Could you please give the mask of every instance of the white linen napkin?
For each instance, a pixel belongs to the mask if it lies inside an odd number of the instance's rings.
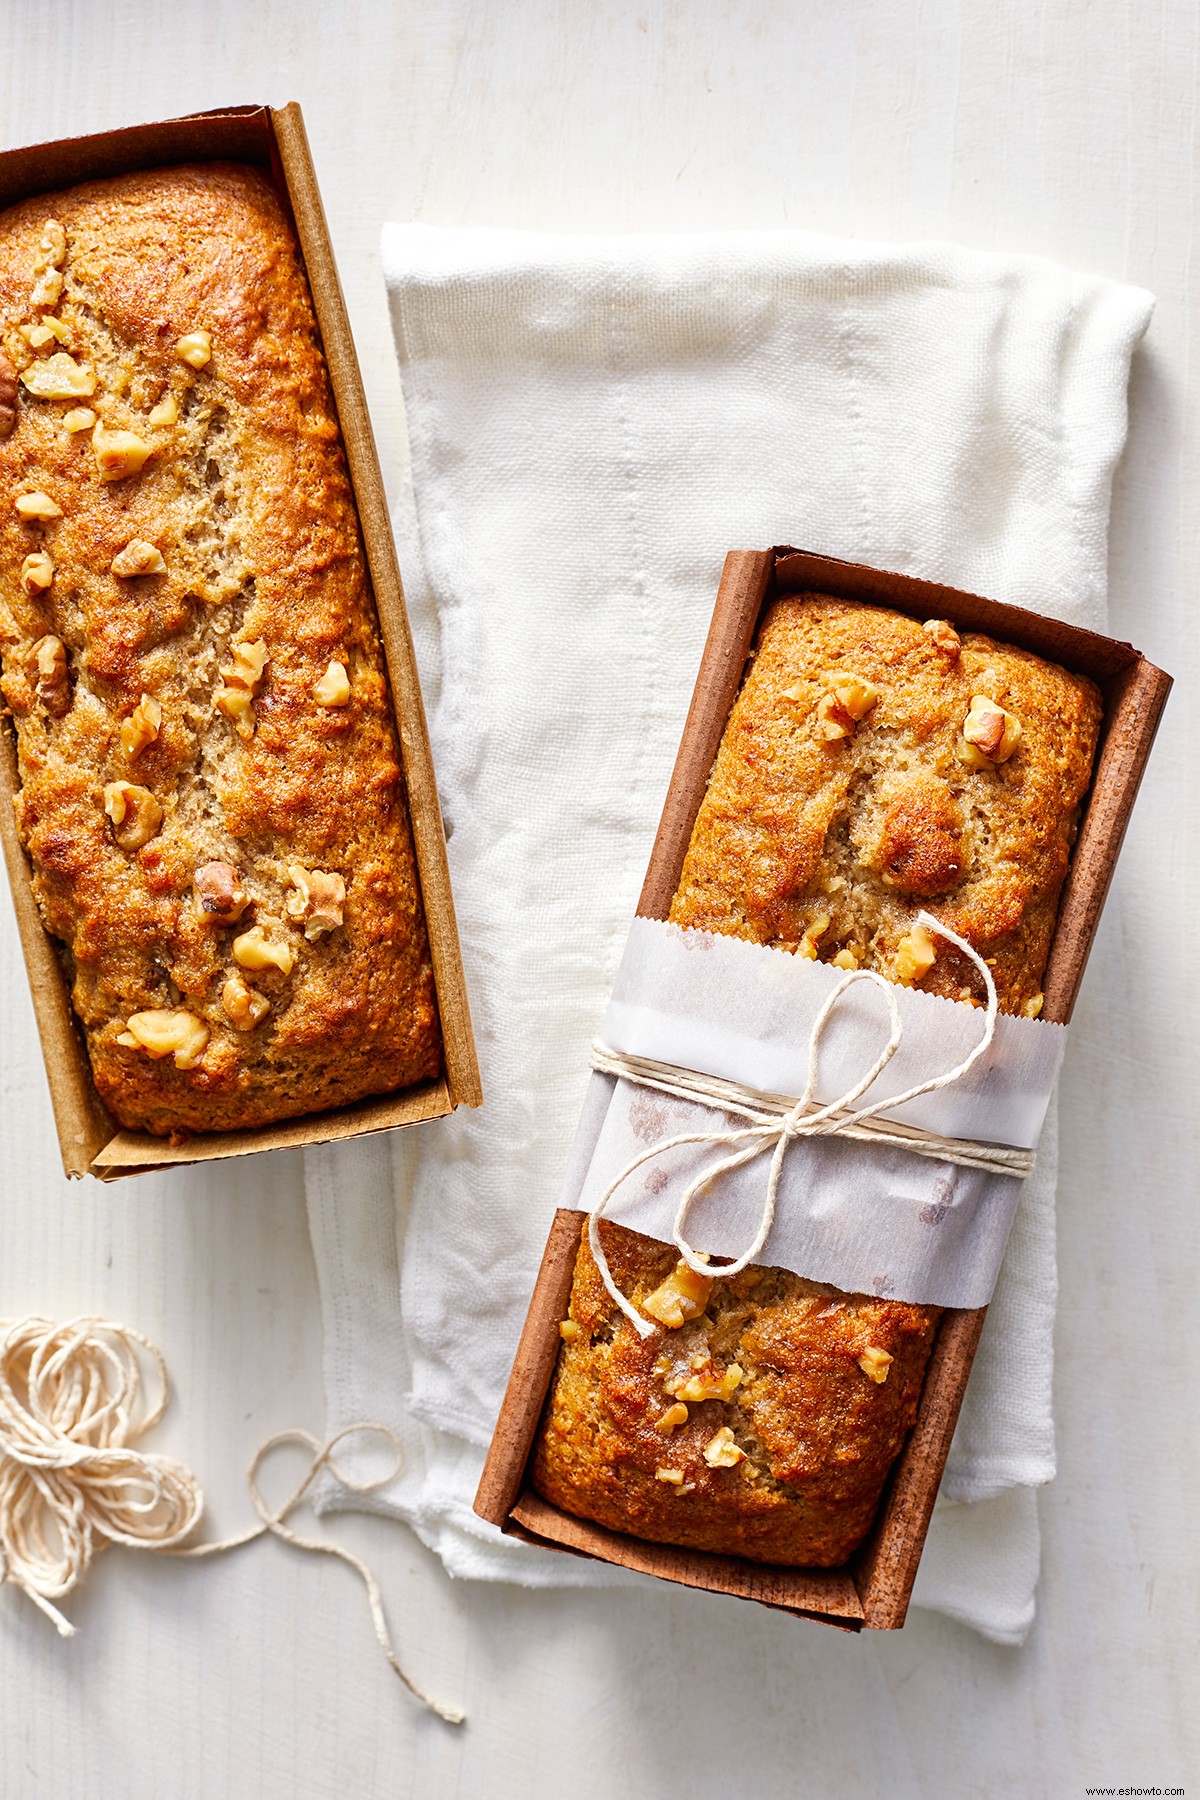
[[[592,238],[388,226],[383,253],[410,432],[415,513],[400,508],[401,560],[421,655],[486,1098],[484,1107],[391,1139],[306,1152],[310,1219],[324,1305],[329,1430],[362,1416],[393,1422],[408,1444],[408,1469],[372,1506],[409,1520],[455,1574],[549,1585],[630,1581],[625,1572],[505,1541],[469,1510],[588,1081],[587,1059],[637,898],[727,548],[788,543],[942,581],[1103,628],[1110,479],[1124,440],[1128,362],[1152,310],[1149,295],[1028,258],[924,244],[896,248],[788,233]],[[1021,1206],[950,1459],[915,1597],[1004,1642],[1020,1642],[1032,1618],[1039,1553],[1034,1489],[1055,1472],[1051,1406],[1056,1132],[1053,1111]],[[361,1506],[360,1496],[335,1491],[331,1505]]]

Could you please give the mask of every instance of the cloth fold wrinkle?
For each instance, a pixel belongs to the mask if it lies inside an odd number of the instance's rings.
[[[484,1107],[400,1136],[388,1156],[358,1144],[306,1151],[309,1211],[325,1316],[328,1429],[360,1415],[392,1422],[406,1443],[406,1473],[370,1505],[408,1520],[454,1574],[543,1585],[625,1585],[637,1576],[503,1540],[470,1510],[588,1080],[588,1048],[604,1013],[672,766],[725,550],[787,543],[928,577],[1103,629],[1109,484],[1124,441],[1129,362],[1153,305],[1148,294],[1034,259],[927,244],[894,247],[779,232],[597,238],[407,226],[385,228],[383,255],[411,442],[412,480],[394,520],[426,692],[486,1097]],[[1020,1207],[959,1425],[914,1597],[1006,1644],[1020,1641],[1033,1617],[1038,1555],[1035,1486],[1053,1477],[1052,1362],[1056,1132],[1053,1105]],[[327,1491],[327,1505],[361,1505],[356,1496]]]

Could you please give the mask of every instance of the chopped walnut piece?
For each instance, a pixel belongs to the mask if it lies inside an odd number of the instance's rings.
[[[60,271],[67,258],[67,234],[57,220],[47,220],[41,229],[41,242],[38,246],[38,256],[34,257],[34,273],[37,277],[31,297],[33,306],[56,306],[63,289],[63,276]]]
[[[158,575],[166,572],[166,565],[159,548],[146,540],[135,538],[128,542],[124,548],[111,562],[111,572],[119,578],[128,579],[146,575]]]
[[[665,1435],[670,1433],[686,1422],[689,1415],[687,1405],[677,1401],[667,1408],[655,1423],[655,1429],[660,1433]]]
[[[707,1306],[713,1285],[712,1278],[699,1275],[684,1261],[680,1260],[665,1281],[641,1302],[642,1310],[667,1328],[675,1329],[700,1316]]]
[[[43,315],[36,324],[22,325],[19,329],[21,336],[32,349],[39,350],[54,342],[65,345],[71,341],[71,332],[69,327],[61,320],[51,315]]]
[[[123,480],[139,473],[152,452],[152,446],[136,434],[126,430],[107,431],[102,421],[97,423],[92,438],[93,453],[101,480],[106,483]]]
[[[576,1321],[568,1319],[561,1322],[559,1328],[560,1338],[565,1342],[574,1342],[581,1336],[581,1328]]]
[[[1003,740],[1005,721],[1005,710],[992,702],[985,696],[972,696],[967,717],[963,726],[963,735],[967,742],[975,745],[984,756],[993,759]]]
[[[68,434],[74,436],[91,429],[96,421],[96,413],[90,408],[82,407],[69,410],[63,417],[61,423]]]
[[[325,674],[313,686],[312,691],[319,704],[326,707],[339,707],[348,703],[351,695],[351,687],[345,667],[340,661],[330,661]]]
[[[847,673],[831,680],[832,693],[839,705],[854,722],[860,722],[877,704],[880,696],[877,688],[870,681]]]
[[[260,683],[269,659],[269,655],[264,639],[259,639],[252,642],[242,641],[233,646],[233,663],[224,678],[245,687],[254,693]]]
[[[886,1381],[893,1356],[880,1347],[872,1345],[866,1348],[856,1359],[860,1368],[875,1384],[881,1384]]]
[[[177,341],[175,351],[177,357],[191,367],[198,370],[209,362],[211,357],[211,334],[206,330],[198,330],[181,336]]]
[[[826,676],[830,689],[817,702],[815,735],[823,741],[834,742],[852,737],[856,726],[879,702],[879,691],[871,682],[849,673],[839,673]]]
[[[940,619],[930,619],[924,623],[922,629],[936,649],[946,656],[951,663],[957,660],[961,649],[961,642],[957,632],[948,621]]]
[[[921,979],[933,965],[936,959],[936,946],[926,927],[916,924],[911,931],[899,939],[893,966],[896,978],[901,984],[909,985]]]
[[[80,364],[67,352],[61,351],[41,361],[34,362],[22,372],[20,380],[30,394],[36,398],[53,400],[91,397],[97,386],[97,376],[91,367]]]
[[[854,723],[833,693],[827,693],[819,699],[816,708],[817,723],[814,734],[823,741],[835,742],[853,737]]]
[[[173,395],[167,394],[162,400],[153,407],[148,416],[148,421],[151,426],[158,427],[167,427],[175,425],[178,421],[178,405]]]
[[[345,883],[340,873],[306,869],[293,863],[288,869],[288,877],[292,890],[287,897],[286,908],[289,916],[297,922],[304,921],[304,936],[310,941],[341,927],[344,921]]]
[[[857,969],[860,965],[858,956],[853,947],[847,946],[840,950],[831,960],[831,965],[847,971]]]
[[[66,255],[66,232],[58,221],[51,219],[45,221],[37,255],[34,262],[35,285],[31,297],[32,304],[36,307],[56,304],[62,292],[63,282],[61,267]]]
[[[736,1363],[731,1363],[724,1372],[719,1371],[711,1359],[701,1359],[701,1365],[674,1385],[667,1384],[667,1390],[677,1401],[698,1402],[711,1399],[729,1400],[743,1379],[743,1369]]]
[[[234,1028],[239,1031],[249,1031],[256,1027],[270,1010],[270,1003],[264,995],[249,986],[241,976],[235,973],[229,976],[222,986],[221,995],[222,1005]]]
[[[703,1448],[704,1461],[712,1468],[725,1467],[734,1467],[745,1458],[745,1453],[735,1442],[732,1427],[722,1426]]]
[[[103,789],[104,809],[113,826],[113,835],[120,848],[131,851],[140,849],[157,834],[164,816],[164,809],[154,795],[145,788],[120,780],[108,784]]]
[[[215,694],[215,703],[219,711],[233,723],[240,736],[247,739],[253,736],[254,726],[253,698],[259,686],[269,658],[265,641],[261,639],[253,642],[241,642],[233,646],[233,662],[222,670],[222,684]]]
[[[657,1467],[656,1472],[656,1480],[678,1486],[684,1482],[686,1473],[682,1470],[668,1467]]]
[[[220,925],[233,922],[239,919],[249,903],[249,898],[240,885],[239,871],[234,865],[221,861],[212,861],[196,868],[193,878],[197,917],[203,922]]]
[[[46,219],[43,224],[43,231],[34,265],[34,274],[40,274],[50,268],[61,268],[66,256],[66,237],[65,230],[61,223],[53,219]]]
[[[805,959],[816,960],[818,956],[818,944],[820,939],[829,928],[831,922],[829,914],[821,914],[812,923],[803,934],[797,947],[797,954]]]
[[[269,940],[263,927],[257,925],[235,938],[232,946],[234,959],[243,967],[251,969],[275,968],[285,975],[290,974],[295,961],[295,955],[288,945],[274,943]]]
[[[39,490],[18,495],[15,501],[15,508],[20,518],[26,522],[39,521],[47,522],[63,516],[61,507],[45,492]]]
[[[254,731],[254,716],[251,694],[244,688],[220,686],[215,695],[215,706],[234,725],[240,736],[247,739],[252,738]]]
[[[299,865],[291,864],[288,869],[288,879],[292,889],[285,898],[285,909],[290,918],[298,921],[304,919],[310,900],[311,892],[308,872]]]
[[[19,391],[16,372],[6,353],[0,350],[0,440],[6,439],[12,432],[16,423]]]
[[[63,286],[63,276],[58,269],[52,267],[47,269],[37,277],[30,298],[31,305],[36,308],[56,305],[61,297]]]
[[[962,742],[988,765],[995,765],[1008,761],[1022,736],[1022,727],[1016,717],[985,695],[976,694],[972,697],[967,715],[962,727]],[[960,760],[969,760],[960,749]]]
[[[70,680],[66,650],[61,638],[48,633],[35,642],[27,657],[28,677],[39,698],[52,716],[61,717],[68,711],[71,703]]]
[[[28,554],[23,561],[20,573],[20,584],[25,593],[31,597],[35,597],[47,591],[53,583],[55,572],[55,565],[48,552],[41,551]]]
[[[149,744],[157,739],[162,720],[162,707],[158,700],[144,693],[129,719],[120,726],[120,738],[123,748],[132,760]]]
[[[1039,1017],[1042,1011],[1044,1002],[1044,994],[1038,993],[1024,1002],[1021,1009],[1022,1016],[1028,1019],[1035,1019]]]
[[[208,1026],[192,1013],[182,1009],[155,1009],[133,1015],[128,1019],[125,1030],[116,1040],[122,1046],[141,1049],[157,1060],[173,1053],[176,1068],[189,1071],[197,1065],[211,1036]]]

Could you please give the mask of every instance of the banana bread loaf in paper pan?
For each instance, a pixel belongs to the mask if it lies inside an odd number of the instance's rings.
[[[1059,897],[1098,739],[1102,701],[1093,683],[1015,647],[859,602],[802,594],[776,600],[766,612],[692,834],[669,919],[676,924],[745,938],[849,969],[866,968],[949,999],[977,1005],[984,998],[978,973],[961,952],[914,923],[923,908],[947,924],[989,961],[1002,1010],[1036,1017]],[[831,1567],[847,1560],[868,1531],[890,1468],[914,1419],[940,1309],[842,1292],[778,1268],[751,1268],[725,1282],[696,1276],[669,1246],[605,1220],[600,1234],[617,1286],[657,1328],[643,1341],[610,1298],[584,1238],[532,1472],[537,1492],[566,1511],[650,1540],[796,1566]]]
[[[128,175],[29,200],[0,214],[0,590],[4,698],[16,728],[21,789],[16,811],[45,925],[61,942],[98,1093],[121,1125],[166,1136],[256,1126],[393,1090],[437,1074],[441,1055],[433,982],[378,622],[307,282],[281,198],[256,169],[209,163]]]

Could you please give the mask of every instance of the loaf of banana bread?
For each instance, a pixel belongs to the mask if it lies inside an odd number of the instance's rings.
[[[45,925],[60,941],[98,1092],[120,1124],[165,1135],[255,1126],[402,1087],[439,1071],[440,1043],[431,970],[378,622],[307,281],[283,203],[267,179],[249,167],[211,164],[132,174],[27,201],[0,214],[0,604],[4,699],[15,723],[21,784],[17,815]]]
[[[896,981],[974,1005],[983,996],[979,975],[963,954],[915,923],[921,908],[942,919],[990,962],[1002,1010],[1036,1016],[1060,892],[1097,742],[1102,705],[1092,683],[1014,647],[862,603],[809,595],[778,599],[766,613],[694,829],[669,917],[677,924],[746,938],[846,968],[874,968]],[[652,1540],[797,1567],[842,1564],[866,1535],[890,1467],[914,1418],[940,1309],[843,1293],[776,1268],[752,1268],[726,1281],[695,1276],[670,1247],[604,1220],[601,1239],[617,1286],[657,1328],[643,1341],[608,1295],[584,1237],[532,1477],[540,1494],[564,1510]]]

